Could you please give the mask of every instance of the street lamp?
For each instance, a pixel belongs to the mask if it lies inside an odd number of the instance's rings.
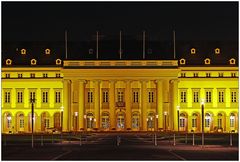
[[[156,115],[156,131],[158,131],[158,115]]]
[[[166,118],[167,116],[167,111],[164,111],[164,115],[165,125],[165,132],[167,128]]]
[[[179,131],[179,114],[180,106],[177,106],[177,119],[178,129],[178,133]]]
[[[61,113],[61,133],[63,130],[63,112],[64,108],[65,107],[61,106],[61,111],[60,109]]]
[[[77,133],[77,122],[78,112],[74,112],[75,116],[75,130]]]
[[[31,114],[32,122],[32,149],[34,147],[33,144],[33,137],[34,123],[34,108],[35,98],[31,98],[30,100],[31,106],[31,110],[32,116]]]
[[[202,146],[204,146],[204,99],[203,98],[201,102],[201,106],[202,120]]]

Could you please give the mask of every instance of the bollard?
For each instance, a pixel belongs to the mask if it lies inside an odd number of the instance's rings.
[[[43,146],[43,135],[41,135],[41,146]]]
[[[176,145],[175,134],[173,136],[173,145],[175,146]]]
[[[185,138],[185,142],[187,145],[187,132]]]
[[[195,144],[194,133],[193,134],[192,144],[194,147]]]
[[[230,131],[230,146],[232,146],[232,133]]]
[[[157,146],[157,136],[155,132],[155,146]]]
[[[79,141],[80,139],[79,143],[80,142],[79,144],[81,147],[82,143],[81,134],[80,132],[80,137]]]

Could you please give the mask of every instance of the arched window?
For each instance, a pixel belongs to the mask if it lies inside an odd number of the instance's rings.
[[[24,55],[26,54],[26,49],[21,49],[21,54]]]
[[[56,59],[56,65],[61,65],[62,60],[60,59]]]
[[[45,49],[45,54],[50,54],[50,49]]]
[[[86,118],[87,116],[87,128],[91,128],[90,129],[94,128],[94,117],[93,113],[89,112],[89,114],[88,112]]]
[[[154,113],[153,112],[149,112],[148,114],[147,121],[147,128],[151,130],[154,128],[154,119],[155,121]]]
[[[36,65],[37,64],[37,60],[35,59],[31,59],[31,65]]]
[[[222,126],[223,118],[222,120],[223,115],[220,113],[218,113],[218,117],[217,121],[218,121],[217,125],[218,129],[220,129],[224,126]]]
[[[180,58],[180,64],[183,65],[186,63],[186,60],[182,58],[181,60]]]
[[[140,124],[139,119],[140,117],[139,112],[133,112],[132,117],[132,128],[135,129],[139,129]]]
[[[205,116],[205,127],[209,127],[208,128],[210,127],[211,119],[211,115],[208,113],[206,113]]]
[[[21,112],[21,114],[19,114],[19,126],[20,130],[23,129],[24,129],[24,116]]]
[[[12,64],[12,60],[11,59],[7,59],[6,61],[6,65],[11,65]]]
[[[231,113],[230,116],[230,127],[234,129],[235,128],[235,124],[236,118],[234,113]]]
[[[215,54],[220,54],[220,49],[219,48],[215,48]]]
[[[120,129],[124,129],[125,127],[125,113],[123,112],[118,112],[117,115],[117,128]]]
[[[104,129],[108,129],[110,124],[109,121],[109,113],[107,112],[102,112],[102,128]]]
[[[186,119],[186,115],[183,113],[181,113],[180,116],[179,126],[182,128],[186,127],[185,126]]]
[[[9,113],[7,113],[6,115],[5,113],[7,122],[6,127],[7,129],[11,129],[12,119],[12,115]]]
[[[196,54],[196,49],[195,48],[191,48],[191,54]]]
[[[197,122],[198,114],[197,113],[193,113],[192,116],[192,128],[196,128],[197,126]]]
[[[233,58],[232,57],[229,61],[229,63],[233,65],[236,64],[236,60]]]
[[[212,61],[208,58],[207,57],[204,61],[205,64],[210,64],[211,62]]]

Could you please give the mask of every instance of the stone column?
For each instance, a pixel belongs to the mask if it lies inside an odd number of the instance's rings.
[[[84,128],[85,128],[84,121],[84,102],[85,86],[85,82],[86,84],[85,80],[79,80],[79,88],[78,103],[79,105],[78,110],[78,118],[79,122],[78,120],[79,125],[79,129]]]
[[[163,112],[163,95],[162,91],[163,93],[162,81],[160,80],[156,80],[157,94],[157,110],[156,112],[158,116],[158,121],[157,119],[158,125],[157,123],[158,127],[158,128],[162,128],[163,130],[163,119],[164,121],[163,117],[164,119]]]
[[[162,85],[163,89],[162,88],[163,92],[162,90],[163,102],[163,114],[166,110],[167,113],[166,122],[164,118],[163,119],[164,123],[163,121],[164,125],[166,124],[166,129],[168,129],[169,125],[168,120],[169,122],[168,118],[169,114],[169,81],[170,80],[167,79],[163,80],[163,87]]]
[[[117,81],[111,80],[108,82],[110,83],[109,98],[110,115],[110,129],[115,128],[116,128],[115,112],[115,82]]]
[[[131,117],[131,113],[132,115],[131,110],[131,81],[129,80],[127,80],[126,83],[125,95],[126,107],[126,126],[127,130],[129,128],[131,128],[131,120],[132,122]]]
[[[141,108],[142,124],[142,130],[147,131],[147,120],[146,122],[147,116],[147,82],[148,81],[144,80],[142,81],[141,82],[141,95],[142,103]]]
[[[95,127],[95,128],[99,128],[100,118],[100,82],[99,80],[95,80],[94,83],[95,83],[95,87],[94,102],[94,115],[96,120]]]
[[[177,114],[178,98],[178,80],[172,80],[170,81],[171,85],[171,106],[169,114],[170,122],[171,122],[170,125],[170,129],[177,131],[178,129],[178,123],[177,118],[178,120]],[[189,113],[188,115],[190,115]]]
[[[69,105],[70,107],[69,102],[69,80],[63,80],[63,99],[64,97],[63,102],[64,107],[63,114],[63,131],[69,131],[69,109],[70,109]]]

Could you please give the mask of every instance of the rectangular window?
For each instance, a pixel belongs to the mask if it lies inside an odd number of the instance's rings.
[[[42,102],[44,103],[48,103],[48,91],[43,91],[42,94]]]
[[[134,91],[133,94],[133,103],[138,103],[139,101],[139,93],[136,91]]]
[[[94,102],[93,101],[93,92],[92,91],[88,91],[88,98],[87,102],[90,103]]]
[[[198,77],[198,73],[194,73],[194,77]]]
[[[181,73],[181,77],[186,77],[186,73]]]
[[[223,77],[223,73],[219,73],[219,77]]]
[[[206,91],[206,101],[207,103],[212,102],[212,95],[211,91]]]
[[[8,78],[10,78],[10,73],[6,73],[5,77]]]
[[[148,95],[148,101],[149,103],[153,103],[154,101],[154,92],[152,91],[150,91]]]
[[[222,128],[222,119],[220,119],[222,118],[218,119],[218,128]]]
[[[186,91],[181,91],[181,101],[182,103],[186,103]]]
[[[8,91],[6,92],[5,93],[5,103],[10,103],[10,92]]]
[[[123,98],[124,94],[123,91],[118,91],[118,102],[123,102]]]
[[[30,100],[35,100],[36,98],[36,93],[34,92],[30,92]]]
[[[218,102],[223,103],[224,101],[224,91],[219,91],[218,94]]]
[[[43,73],[43,77],[46,78],[48,77],[48,74],[47,73]]]
[[[22,103],[23,101],[23,92],[17,92],[17,103]]]
[[[193,94],[193,101],[194,103],[198,103],[199,101],[199,92],[198,91],[194,91]]]
[[[22,74],[18,74],[18,78],[22,78]]]
[[[230,127],[235,127],[234,122],[235,124],[235,119],[230,117]]]
[[[49,128],[49,119],[44,119],[44,126],[45,128]]]
[[[236,103],[237,101],[237,92],[236,91],[232,91],[231,94],[231,101],[232,103]]]
[[[30,73],[30,78],[35,78],[35,73]]]
[[[197,127],[197,120],[198,119],[194,118],[192,120],[192,127],[195,128]]]
[[[236,77],[236,73],[231,73],[231,77]]]
[[[60,78],[61,77],[60,73],[56,73],[56,78]]]
[[[185,127],[185,119],[184,118],[180,118],[180,122],[179,120],[180,124],[179,122],[180,127]]]
[[[24,119],[20,119],[20,123],[18,124],[20,124],[20,128],[24,128]]]
[[[55,93],[55,103],[61,103],[61,92],[57,91]]]
[[[206,73],[206,77],[211,77],[211,73]]]
[[[103,101],[104,103],[108,103],[108,98],[109,94],[108,96],[108,91],[103,91]]]

